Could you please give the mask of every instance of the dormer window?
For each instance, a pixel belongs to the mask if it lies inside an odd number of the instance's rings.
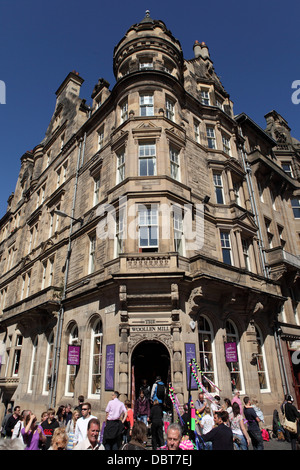
[[[210,100],[209,91],[207,90],[201,90],[201,103],[204,105],[208,105],[209,107],[210,103]]]
[[[292,178],[293,178],[292,166],[291,165],[289,162],[282,162],[281,166],[282,166],[283,171],[289,176]]]

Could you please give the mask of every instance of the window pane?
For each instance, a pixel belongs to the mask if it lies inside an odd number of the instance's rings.
[[[208,321],[204,317],[200,317],[198,322],[199,340],[200,364],[200,368],[203,372],[206,377],[213,382],[215,381],[214,376],[213,351],[212,343],[213,341],[213,334],[211,330]],[[213,392],[215,391],[205,379],[206,378],[202,377],[202,382],[209,392]]]

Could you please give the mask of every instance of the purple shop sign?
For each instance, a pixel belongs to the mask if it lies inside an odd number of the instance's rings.
[[[115,361],[115,344],[111,344],[106,346],[106,354],[105,375],[105,390],[108,391],[113,391],[114,389],[114,383]]]
[[[79,366],[80,364],[80,354],[81,348],[80,346],[68,345],[67,366],[68,365],[72,365]]]
[[[237,346],[235,342],[229,342],[225,343],[225,354],[226,362],[238,362],[237,350]]]
[[[192,374],[190,375],[190,368],[189,363],[192,359],[196,360],[196,353],[195,344],[193,343],[185,343],[185,353],[186,361],[187,381],[187,388],[189,391],[190,382],[190,378],[191,376],[191,390],[197,390],[198,388],[197,384]]]

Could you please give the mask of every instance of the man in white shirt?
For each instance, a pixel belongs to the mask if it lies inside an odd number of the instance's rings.
[[[118,450],[120,447],[122,442],[123,424],[125,422],[127,415],[127,411],[124,403],[119,400],[119,395],[120,395],[118,391],[114,391],[112,395],[112,400],[109,401],[106,410],[106,423],[104,431],[104,436],[103,443],[104,441],[105,450]]]
[[[88,423],[87,430],[87,436],[84,440],[77,444],[73,450],[104,450],[104,446],[103,445],[99,443],[100,426],[100,422],[98,419],[92,418],[91,418]]]
[[[87,430],[89,421],[93,418],[97,420],[96,416],[91,415],[91,404],[89,403],[84,403],[83,402],[81,412],[82,410],[82,417],[77,420],[75,430],[74,441],[75,445],[81,442],[86,439],[87,435]]]

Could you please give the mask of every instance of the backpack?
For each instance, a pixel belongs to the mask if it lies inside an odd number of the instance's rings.
[[[163,384],[161,383],[159,383],[157,384],[156,395],[158,399],[163,401],[165,396],[165,388]]]

